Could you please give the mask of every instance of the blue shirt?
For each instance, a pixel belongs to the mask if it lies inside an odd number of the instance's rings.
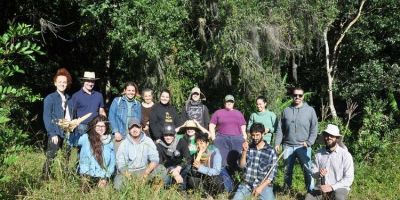
[[[61,137],[62,138],[64,138],[64,131],[61,127],[56,124],[60,119],[64,119],[65,117],[65,112],[62,106],[62,99],[60,95],[57,91],[54,92],[45,97],[43,106],[43,119],[48,136],[51,137],[57,135]],[[73,106],[71,101],[68,95],[66,94],[65,93],[66,101],[66,105],[68,105],[69,112],[72,116],[72,109],[71,109]]]
[[[209,156],[209,166],[201,165],[198,169],[197,171],[202,174],[204,174],[210,176],[215,176],[220,174],[222,169],[222,158],[220,152],[218,148],[214,146],[209,146],[208,151],[207,149]]]
[[[267,179],[271,180],[272,182],[277,172],[277,166],[273,164],[277,163],[277,156],[275,150],[269,145],[264,140],[265,146],[258,150],[257,147],[253,144],[250,145],[247,154],[246,160],[245,179],[246,187],[248,187],[251,191],[259,185],[260,185],[273,165],[274,168],[269,175]]]
[[[103,159],[103,167],[99,165],[99,164],[92,152],[91,145],[87,134],[85,134],[80,137],[78,144],[81,148],[79,158],[79,173],[83,175],[87,175],[93,177],[105,178],[109,178],[114,173],[116,161],[115,160],[115,156],[113,144],[111,141],[111,136],[109,142],[103,145],[102,155]]]
[[[139,121],[141,121],[141,106],[140,102],[136,100],[128,101],[128,100],[125,95],[122,97],[118,97],[114,98],[109,110],[109,118],[113,134],[114,133],[119,132],[125,138],[128,133],[128,123],[130,119],[135,118]]]
[[[94,118],[99,115],[99,109],[104,107],[104,102],[102,94],[96,91],[92,91],[91,94],[86,93],[83,89],[81,89],[72,95],[72,101],[74,106],[74,110],[77,118],[81,117],[87,114],[88,113],[92,113],[92,114],[89,118],[82,122],[82,124],[87,124]]]

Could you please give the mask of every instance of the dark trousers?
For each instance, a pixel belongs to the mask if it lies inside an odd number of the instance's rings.
[[[210,176],[202,174],[196,172],[194,173],[190,173],[188,176],[188,188],[191,189],[200,188],[200,191],[205,192],[213,196],[215,196],[223,192],[224,192],[224,185],[222,177],[218,175],[214,176]]]
[[[58,138],[58,143],[56,144],[53,143],[51,139],[51,137],[48,137],[47,147],[46,154],[46,160],[43,167],[43,178],[47,179],[50,178],[51,174],[51,170],[50,168],[52,164],[54,159],[56,156],[59,149],[62,148],[64,140],[61,137],[57,136]]]
[[[306,196],[305,200],[346,200],[349,192],[348,190],[343,188],[340,188],[336,190],[328,193],[323,193],[319,190],[314,190],[308,193]]]

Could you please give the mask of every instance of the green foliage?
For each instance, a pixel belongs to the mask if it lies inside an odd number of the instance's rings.
[[[17,74],[24,74],[23,66],[36,61],[35,58],[35,54],[44,55],[40,47],[35,43],[31,42],[31,37],[40,34],[29,25],[23,24],[11,24],[8,30],[0,36],[0,160],[6,167],[15,161],[16,157],[8,157],[7,151],[17,151],[23,147],[20,146],[29,140],[25,127],[28,123],[16,123],[19,122],[17,118],[10,118],[11,115],[18,116],[17,112],[24,114],[24,110],[20,106],[25,103],[29,103],[37,101],[41,99],[39,95],[34,94],[30,88],[19,84],[12,84],[11,81],[15,76]],[[0,170],[0,180],[4,181],[10,178]]]
[[[387,101],[382,100],[378,99],[373,95],[367,102],[364,108],[364,114],[363,119],[362,126],[358,134],[357,140],[354,145],[355,152],[357,160],[369,160],[373,158],[376,153],[389,147],[391,143],[391,138],[396,134],[393,125],[394,121],[390,116],[385,114],[388,105]]]
[[[178,105],[182,105],[187,97],[186,91],[190,90],[202,74],[200,63],[197,52],[192,49],[190,39],[184,30],[184,26],[188,19],[187,6],[184,1],[154,1],[143,0],[139,1],[122,1],[118,3],[110,1],[105,1],[101,3],[89,3],[85,2],[81,3],[82,9],[82,15],[89,19],[82,27],[83,33],[90,33],[90,31],[102,31],[95,29],[100,26],[107,30],[106,35],[107,41],[106,48],[111,48],[113,63],[112,61],[113,68],[111,73],[116,74],[120,77],[116,84],[121,86],[124,80],[134,80],[145,87],[154,88],[157,92],[163,88],[167,88],[171,90],[173,94],[173,102]],[[130,74],[143,74],[143,76],[133,76]]]
[[[364,162],[356,163],[355,168],[355,178],[350,195],[350,199],[382,199],[393,200],[398,199],[398,193],[400,190],[400,173],[399,175],[400,167],[400,148],[397,141],[390,144],[390,148],[386,148],[379,152],[375,155],[375,159],[371,162]],[[388,191],[388,186],[392,188]]]

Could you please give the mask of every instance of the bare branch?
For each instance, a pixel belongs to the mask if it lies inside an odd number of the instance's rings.
[[[73,22],[63,25],[57,24],[48,20],[46,20],[40,17],[39,22],[41,26],[41,32],[42,38],[45,44],[46,44],[46,42],[43,34],[47,32],[48,29],[56,38],[59,38],[65,41],[71,42],[73,40],[66,39],[57,34],[63,27],[66,27],[71,25],[75,22]]]
[[[334,47],[333,52],[336,52],[345,35],[352,26],[357,22],[361,15],[362,10],[366,1],[367,0],[363,0],[361,3],[356,16],[345,28],[345,30],[341,33],[339,38],[336,43]]]

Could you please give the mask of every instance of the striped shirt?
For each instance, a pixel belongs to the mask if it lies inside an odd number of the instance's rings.
[[[251,190],[255,188],[260,185],[271,169],[271,167],[274,167],[268,177],[268,179],[272,182],[277,172],[277,166],[273,164],[277,162],[277,155],[274,149],[264,141],[266,146],[258,150],[254,144],[250,144],[247,154],[246,160],[245,179],[246,186]]]

